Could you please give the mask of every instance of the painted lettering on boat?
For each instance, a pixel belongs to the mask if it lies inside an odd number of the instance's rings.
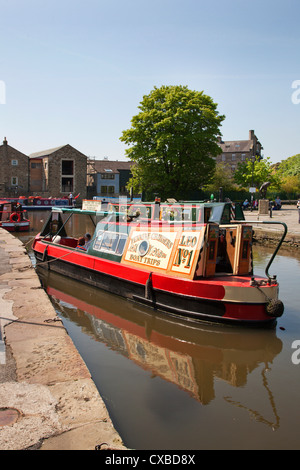
[[[151,231],[148,232],[133,230],[130,235],[129,243],[124,257],[125,261],[133,262],[141,264],[145,266],[151,266],[166,270],[168,266],[174,245],[176,238],[176,232],[169,232],[163,233]]]
[[[196,232],[185,232],[181,234],[180,240],[178,244],[171,269],[174,272],[190,274],[193,266],[195,265],[195,258],[198,251],[201,240],[203,240],[204,231]]]
[[[195,271],[199,256],[199,251],[204,238],[205,229],[203,228],[197,231],[189,230],[184,232],[180,226],[178,229],[168,230],[146,231],[136,228],[130,233],[128,242],[123,259],[123,263],[134,263],[149,269],[163,270],[172,275],[181,275],[192,278]]]

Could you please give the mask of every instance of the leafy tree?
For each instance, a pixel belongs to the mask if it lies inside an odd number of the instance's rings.
[[[214,156],[218,155],[221,151],[217,143],[217,138],[220,134],[219,128],[224,118],[217,112],[217,106],[210,97],[201,92],[189,90],[186,86],[163,86],[152,90],[149,94],[144,96],[139,106],[140,112],[131,119],[132,127],[122,133],[120,140],[131,146],[126,152],[127,156],[136,163],[132,168],[133,177],[128,184],[136,191],[147,191],[158,194],[162,197],[171,197],[180,198],[185,196],[189,190],[199,189],[211,179],[215,165]]]
[[[281,181],[281,189],[285,192],[288,197],[296,197],[300,192],[300,154],[296,155],[288,158],[279,163],[276,163],[273,168],[280,177]]]
[[[300,194],[300,175],[291,175],[283,177],[281,185],[281,190],[282,190],[286,193],[288,197],[297,197],[297,194]]]
[[[232,171],[229,165],[223,162],[218,162],[220,163],[216,163],[212,182],[207,185],[206,188],[209,191],[214,192],[218,191],[221,186],[225,190],[229,191],[237,188],[234,182]]]
[[[297,155],[290,157],[278,164],[278,170],[282,176],[298,176],[300,179],[300,154],[297,154]]]
[[[261,159],[257,156],[254,163],[250,160],[238,164],[234,177],[235,182],[240,185],[244,187],[249,187],[253,184],[258,190],[264,182],[271,182],[270,188],[278,189],[280,185],[280,178],[278,174],[273,172],[271,165],[270,158]]]

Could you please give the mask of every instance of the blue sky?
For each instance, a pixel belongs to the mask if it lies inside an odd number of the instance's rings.
[[[0,143],[6,135],[10,145],[27,154],[69,143],[85,154],[96,158],[125,159],[125,146],[119,139],[123,130],[129,128],[143,95],[147,94],[157,85],[185,85],[194,90],[206,92],[217,103],[219,112],[226,116],[221,129],[224,140],[246,140],[250,129],[254,129],[264,148],[264,156],[276,162],[300,152],[299,132],[300,116],[300,90],[291,88],[294,81],[300,80],[300,39],[299,26],[300,0],[225,0],[84,0],[54,0],[46,2],[39,0],[0,0]]]

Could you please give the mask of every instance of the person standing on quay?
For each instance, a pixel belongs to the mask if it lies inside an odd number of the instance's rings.
[[[300,200],[299,198],[297,203],[298,215],[298,223],[300,223]]]

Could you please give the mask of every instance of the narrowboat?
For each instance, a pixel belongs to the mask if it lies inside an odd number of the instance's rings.
[[[54,271],[121,296],[127,299],[145,304],[168,314],[197,320],[254,326],[270,326],[276,324],[276,319],[283,314],[284,306],[278,298],[279,285],[276,276],[269,275],[269,268],[287,232],[287,226],[279,222],[284,228],[284,233],[266,268],[266,277],[253,275],[252,247],[253,229],[251,224],[244,219],[244,215],[239,205],[230,203],[159,203],[119,204],[116,206],[108,206],[106,212],[84,200],[82,209],[54,208],[40,233],[34,238],[33,249],[38,266]],[[80,225],[70,222],[70,218],[87,216],[93,221],[94,231],[86,246],[79,243],[80,234],[74,233]],[[68,233],[68,225],[73,229],[73,233]]]
[[[0,200],[0,226],[10,232],[29,231],[30,227],[30,221],[27,217],[27,214],[19,203],[15,202],[11,202],[6,200]]]
[[[32,211],[33,210],[51,210],[53,206],[69,206],[69,203],[68,198],[43,198],[39,196],[35,197],[31,196],[26,199],[26,198],[19,199],[19,201],[22,205],[24,209]]]

